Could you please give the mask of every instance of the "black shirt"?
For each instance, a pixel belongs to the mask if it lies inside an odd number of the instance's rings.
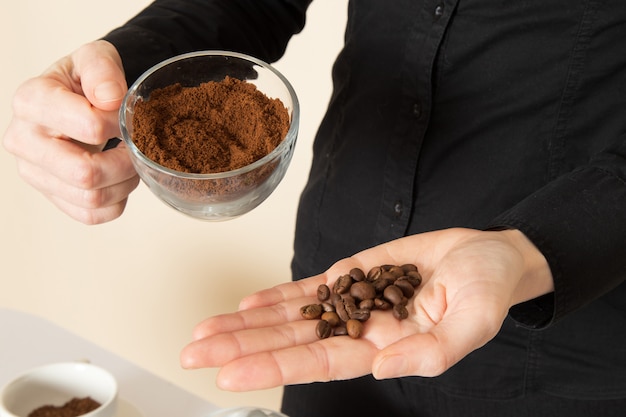
[[[315,139],[312,170],[299,207],[293,266],[294,280],[321,272],[339,259],[377,244],[409,234],[457,226],[481,229],[508,227],[521,229],[547,257],[554,277],[555,293],[514,307],[497,337],[438,378],[414,378],[416,383],[434,384],[453,394],[504,399],[534,390],[575,398],[626,398],[626,220],[626,8],[621,0],[547,0],[513,1],[491,0],[352,0],[350,4],[344,47],[333,68],[334,90],[327,114]],[[290,36],[302,29],[309,0],[190,1],[160,0],[106,38],[120,50],[129,83],[150,66],[173,55],[200,49],[225,49],[247,53],[271,62],[282,56]]]

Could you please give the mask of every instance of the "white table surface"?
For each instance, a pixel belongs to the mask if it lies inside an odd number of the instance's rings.
[[[205,417],[220,408],[215,405],[166,381],[122,358],[44,319],[21,312],[0,308],[0,386],[4,385],[14,377],[33,367],[55,362],[86,360],[109,371],[116,377],[119,387],[120,408],[117,417]]]

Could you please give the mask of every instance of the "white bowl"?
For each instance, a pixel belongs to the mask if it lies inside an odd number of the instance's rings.
[[[68,362],[51,364],[32,369],[20,375],[6,385],[0,392],[0,417],[26,417],[37,408],[47,405],[61,406],[74,398],[81,398],[90,397],[102,405],[97,409],[81,416],[84,417],[114,417],[116,412],[118,387],[115,378],[107,371],[91,364],[79,362]]]

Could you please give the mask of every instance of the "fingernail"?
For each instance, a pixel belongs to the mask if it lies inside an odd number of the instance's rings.
[[[407,375],[408,371],[408,361],[404,355],[391,355],[386,357],[380,362],[378,366],[374,371],[374,377],[378,379],[383,379],[396,377],[403,376]]]
[[[94,88],[94,96],[98,101],[103,102],[108,102],[120,100],[122,99],[125,93],[123,89],[119,83],[113,81],[109,81],[100,84]]]

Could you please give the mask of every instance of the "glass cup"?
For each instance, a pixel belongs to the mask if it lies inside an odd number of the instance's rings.
[[[299,119],[299,103],[293,87],[283,75],[267,63],[243,54],[223,51],[204,51],[180,55],[159,63],[144,73],[129,89],[123,101],[120,111],[120,126],[123,140],[127,146],[133,164],[141,179],[158,198],[171,207],[194,218],[211,221],[221,221],[235,218],[248,212],[263,202],[276,188],[283,178],[291,161],[298,133]],[[279,99],[287,109],[290,119],[290,127],[284,139],[274,150],[264,157],[242,168],[224,172],[205,174],[188,173],[172,170],[153,161],[140,151],[133,141],[133,117],[135,105],[139,100],[148,100],[152,91],[178,83],[187,88],[211,81],[221,81],[227,76],[251,83],[269,98]]]

